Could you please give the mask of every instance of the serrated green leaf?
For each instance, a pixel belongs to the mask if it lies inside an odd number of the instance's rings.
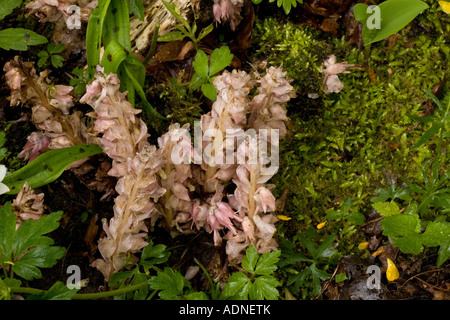
[[[209,74],[208,70],[208,57],[204,51],[202,50],[198,50],[192,64],[196,72],[200,77],[204,78],[208,78]]]
[[[437,266],[439,267],[443,265],[450,257],[450,241],[448,241],[446,242],[441,244],[440,248],[438,252]]]
[[[28,46],[35,45],[43,44],[49,42],[46,38],[30,30],[21,28],[9,28],[0,31],[0,48],[7,50],[13,50],[24,51],[28,50]]]
[[[281,252],[282,251],[278,250],[276,251],[268,252],[261,255],[258,260],[255,270],[255,274],[258,275],[270,275],[277,269],[277,265]]]
[[[422,241],[425,246],[431,246],[429,247],[437,246],[450,241],[450,224],[433,221],[429,222],[425,231],[422,235]]]
[[[154,245],[151,242],[148,246],[144,247],[143,252],[142,250],[141,258],[139,263],[145,268],[148,268],[154,265],[163,263],[167,261],[170,256],[170,252],[166,250],[167,247],[162,244]]]
[[[241,272],[235,272],[229,277],[222,294],[223,298],[247,299],[248,295],[249,286],[250,280],[246,275]]]
[[[41,278],[42,274],[38,268],[48,268],[53,266],[58,262],[56,261],[60,259],[66,254],[66,249],[62,247],[54,246],[53,247],[47,246],[38,246],[33,248],[28,251],[17,261],[12,265],[13,272],[26,280],[31,280],[35,278]]]
[[[10,174],[7,174],[2,183],[6,184],[10,190],[7,194],[17,194],[27,181],[31,189],[34,189],[45,185],[56,180],[64,171],[69,165],[78,160],[103,152],[102,148],[96,144],[82,144],[70,147],[50,150],[39,156],[31,162],[18,170]]]
[[[226,68],[231,62],[233,58],[233,53],[232,55],[228,46],[223,46],[219,48],[214,50],[211,55],[211,60],[209,70],[209,76],[211,77],[213,76],[220,71]]]
[[[201,76],[197,73],[194,73],[192,77],[189,85],[191,90],[196,90],[202,86],[207,80],[208,79]]]
[[[359,226],[364,225],[365,221],[365,217],[362,213],[358,212],[351,212],[346,216],[346,220],[355,225]]]
[[[345,273],[338,273],[334,278],[335,282],[338,283],[342,282],[348,279]]]
[[[279,284],[275,277],[271,276],[261,276],[256,278],[249,289],[249,298],[252,300],[265,300],[263,299],[272,300],[276,300],[280,294],[276,288]]]
[[[43,235],[51,232],[55,230],[59,227],[59,220],[61,219],[63,212],[59,211],[43,216],[37,220],[29,219],[23,222],[19,227],[15,233],[13,247],[13,252],[16,257],[20,256],[24,251],[33,246],[42,245],[52,245],[53,241],[52,239]]]
[[[181,295],[183,294],[183,289],[185,286],[189,287],[189,282],[183,277],[179,271],[175,271],[170,268],[165,267],[163,272],[158,272],[157,276],[154,276],[149,279],[148,282],[151,288],[155,290],[159,290],[158,294],[161,299],[166,300],[176,300],[181,299]]]
[[[213,100],[213,101],[217,99],[217,92],[215,86],[211,84],[207,83],[201,86],[201,89],[203,93],[208,99]]]
[[[51,63],[53,67],[58,68],[62,67],[64,65],[64,61],[65,61],[63,57],[59,55],[52,55],[51,58]]]
[[[253,275],[255,274],[255,269],[259,256],[254,246],[252,245],[247,248],[245,256],[243,257],[242,266],[246,271]]]
[[[383,216],[387,217],[400,214],[400,209],[397,204],[396,202],[392,201],[390,202],[379,202],[375,203],[372,205],[375,210]]]

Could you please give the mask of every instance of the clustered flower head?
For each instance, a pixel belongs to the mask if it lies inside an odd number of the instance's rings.
[[[29,161],[33,160],[39,153],[42,148],[55,149],[67,147],[83,143],[89,142],[89,136],[87,133],[87,125],[82,117],[82,113],[78,111],[69,112],[74,105],[71,93],[74,87],[63,85],[53,85],[48,78],[50,71],[46,70],[37,75],[32,62],[22,62],[17,55],[12,61],[6,63],[4,67],[6,83],[11,89],[10,103],[12,107],[21,104],[32,107],[32,119],[39,132],[31,134],[24,151],[20,156]]]
[[[216,22],[229,22],[230,27],[233,32],[242,20],[241,11],[244,4],[244,0],[214,0],[213,9],[213,14]]]
[[[249,74],[243,71],[226,71],[215,79],[214,84],[217,90],[217,99],[208,113],[200,118],[202,136],[198,147],[191,139],[189,125],[172,124],[167,133],[158,138],[158,148],[149,144],[146,124],[138,117],[140,110],[134,109],[126,99],[126,94],[119,91],[120,85],[117,75],[97,72],[95,79],[87,88],[81,102],[90,104],[95,110],[89,115],[95,119],[94,131],[98,133],[97,142],[113,161],[109,174],[118,178],[116,189],[118,195],[115,200],[114,215],[109,221],[103,220],[103,228],[107,236],[100,239],[98,247],[102,257],[93,263],[104,275],[106,279],[125,266],[127,256],[140,250],[146,245],[147,227],[144,221],[149,220],[152,227],[158,221],[175,236],[179,233],[192,233],[202,229],[213,234],[214,243],[219,246],[224,238],[230,263],[239,263],[246,248],[252,243],[261,253],[278,248],[273,236],[275,232],[275,199],[271,191],[275,187],[266,183],[277,171],[277,166],[267,166],[267,152],[262,154],[254,135],[249,136],[244,132],[250,129],[257,134],[261,130],[276,129],[276,137],[285,135],[286,104],[294,95],[294,91],[281,68],[270,67],[263,77],[257,73]],[[251,100],[249,96],[254,85],[258,85],[258,94]],[[267,138],[262,142],[278,147],[278,141]],[[224,138],[230,133],[233,139]],[[193,161],[200,156],[201,162]],[[232,162],[224,161],[228,157]]]
[[[112,166],[108,174],[119,178],[116,187],[118,195],[115,199],[114,210],[114,215],[109,222],[104,218],[103,223],[103,228],[107,236],[100,239],[98,247],[103,259],[98,259],[91,264],[98,268],[108,280],[111,275],[124,267],[129,254],[140,251],[147,244],[146,240],[148,230],[144,220],[149,219],[154,222],[159,216],[153,200],[161,197],[166,191],[160,187],[157,178],[157,173],[162,165],[161,151],[157,150],[155,146],[150,145],[147,140],[148,135],[146,124],[139,118],[135,116],[141,111],[134,108],[126,99],[126,94],[119,91],[120,83],[117,75],[113,74],[106,76],[101,72],[97,72],[95,80],[86,89],[86,93],[80,101],[91,105],[95,112],[90,115],[96,119],[94,130],[101,135],[98,139],[99,144],[113,161]]]
[[[324,90],[325,94],[338,93],[344,88],[344,84],[339,80],[337,74],[344,73],[351,73],[347,69],[356,65],[350,64],[345,61],[343,62],[337,63],[337,59],[335,55],[331,54],[322,64],[322,73],[324,78],[323,83]]]
[[[44,201],[43,203],[44,193],[36,194],[30,187],[26,181],[23,186],[12,203],[12,208],[16,216],[16,230],[22,222],[29,219],[38,220],[43,215],[44,209]]]
[[[98,1],[96,0],[34,0],[27,4],[25,8],[29,9],[29,14],[34,14],[39,18],[41,22],[47,22],[47,21],[56,23],[63,22],[70,16],[75,13],[70,7],[76,5],[80,10],[80,19],[84,21],[88,21],[91,11],[97,7]]]
[[[31,135],[21,154],[24,159],[32,160],[45,148],[50,149],[84,143],[98,143],[112,162],[109,166],[100,166],[102,171],[106,170],[109,176],[117,178],[113,217],[102,221],[105,234],[99,241],[98,247],[101,257],[91,264],[102,272],[107,280],[126,265],[128,259],[147,245],[148,228],[159,222],[174,236],[180,233],[195,233],[202,229],[212,234],[216,246],[226,241],[226,249],[230,263],[239,263],[247,247],[252,244],[261,252],[273,251],[278,246],[273,237],[276,230],[275,197],[271,194],[274,186],[267,183],[277,170],[276,152],[279,137],[286,136],[286,104],[295,95],[294,90],[281,67],[269,67],[263,76],[257,72],[249,73],[241,71],[224,72],[213,81],[218,94],[210,112],[203,115],[199,121],[201,134],[200,141],[192,139],[189,125],[172,124],[166,133],[158,138],[158,146],[149,144],[148,127],[139,116],[140,110],[133,108],[126,98],[126,93],[120,92],[120,81],[116,74],[105,75],[100,68],[79,102],[91,105],[93,112],[86,114],[90,120],[82,118],[82,113],[71,110],[74,104],[70,95],[72,88],[67,86],[51,85],[47,70],[37,75],[32,63],[24,63],[17,58],[5,65],[6,79],[11,89],[11,105],[24,104],[32,106],[32,119],[39,130]],[[20,218],[37,218],[42,210],[42,195],[36,195],[25,185],[15,202]],[[253,90],[257,88],[257,94],[252,98]],[[265,143],[266,149],[260,147]]]

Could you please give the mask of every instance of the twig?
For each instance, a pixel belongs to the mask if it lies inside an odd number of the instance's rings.
[[[327,283],[322,290],[319,295],[315,297],[315,300],[317,300],[324,292],[328,287],[331,282],[335,276],[337,272],[339,266],[337,266],[334,271],[331,277],[328,281]]]

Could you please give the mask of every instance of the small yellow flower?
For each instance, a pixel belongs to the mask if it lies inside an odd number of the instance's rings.
[[[444,1],[439,1],[439,4],[444,12],[448,14],[450,14],[450,2]]]
[[[277,217],[278,219],[283,221],[287,221],[291,220],[291,217],[290,217],[283,215],[277,215]]]
[[[358,249],[360,250],[364,250],[367,249],[369,243],[367,242],[362,242],[358,245]]]
[[[399,272],[396,266],[393,261],[388,258],[387,259],[388,265],[386,273],[387,280],[390,281],[394,281],[399,278]]]
[[[317,230],[318,228],[319,230],[323,228],[325,226],[326,222],[321,222],[323,223],[319,223],[317,226]]]

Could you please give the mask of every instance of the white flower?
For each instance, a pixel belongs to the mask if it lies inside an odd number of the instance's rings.
[[[9,187],[2,183],[1,182],[4,178],[6,174],[7,169],[4,165],[0,165],[0,194],[2,194],[6,193],[10,191]]]

